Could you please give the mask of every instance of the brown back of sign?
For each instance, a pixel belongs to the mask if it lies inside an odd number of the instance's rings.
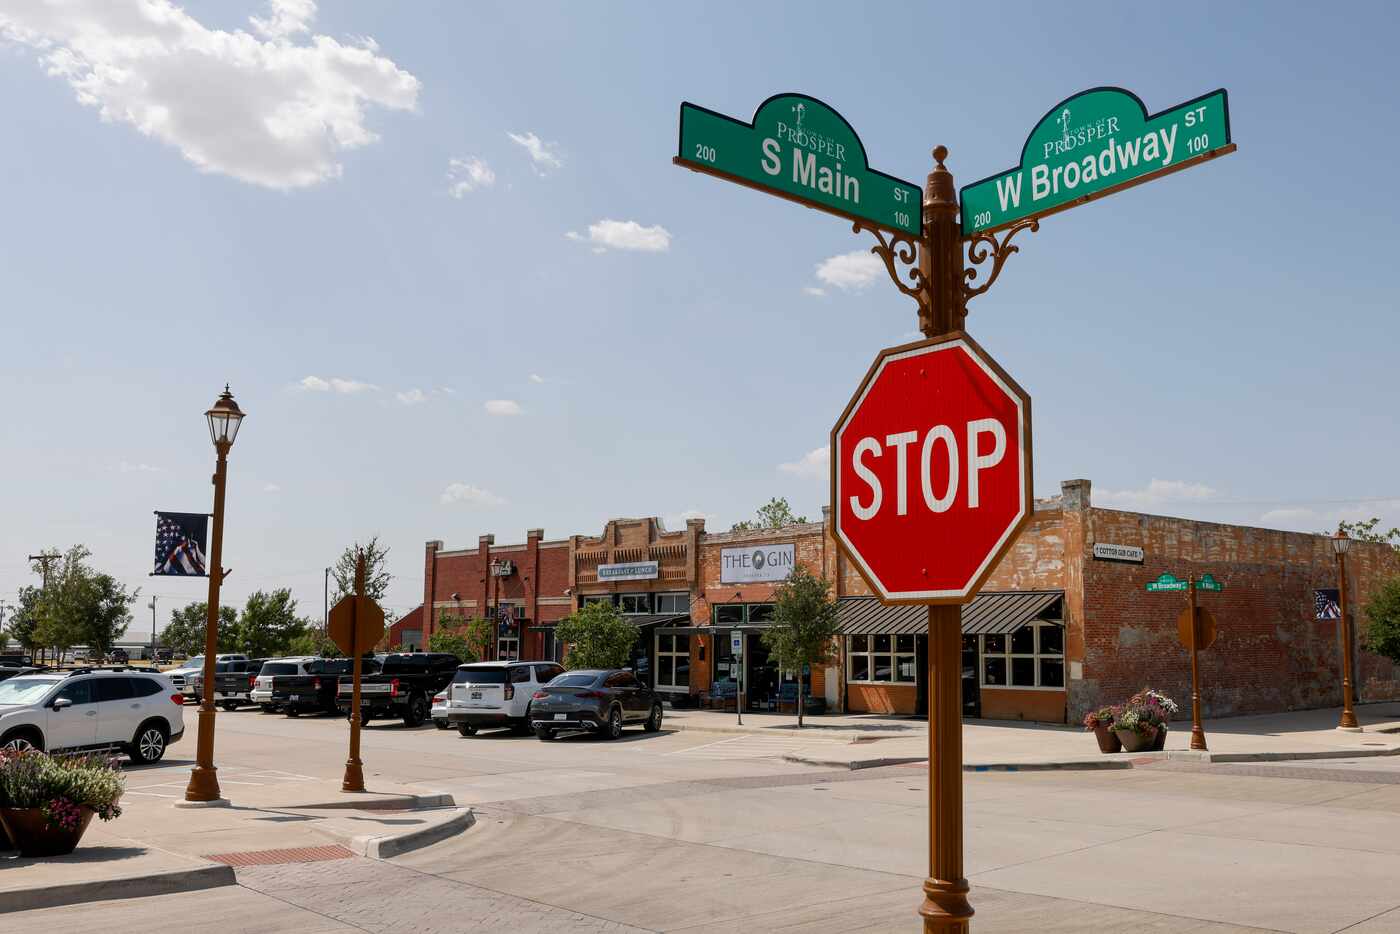
[[[1216,640],[1216,624],[1214,616],[1207,608],[1197,606],[1195,619],[1196,631],[1196,650],[1208,649]],[[1191,609],[1187,607],[1181,610],[1177,619],[1178,636],[1182,646],[1190,650],[1191,646]]]
[[[362,654],[372,648],[383,636],[385,617],[381,608],[370,597],[349,595],[340,600],[330,611],[327,626],[327,634],[347,656],[357,652]]]

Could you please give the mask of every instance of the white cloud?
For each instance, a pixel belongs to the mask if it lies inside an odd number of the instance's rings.
[[[399,402],[405,405],[414,405],[423,403],[427,401],[428,395],[418,388],[414,388],[403,392],[396,393],[396,397]]]
[[[543,384],[546,382],[545,378],[540,375],[532,372],[529,376],[530,382],[537,384]]]
[[[778,465],[778,471],[804,478],[824,477],[828,475],[830,460],[830,448],[824,446],[810,451],[794,462],[782,463]]]
[[[566,237],[574,241],[591,243],[594,247],[594,252],[604,252],[607,248],[651,252],[664,252],[669,250],[672,234],[660,225],[645,227],[634,221],[621,221],[605,219],[589,226],[587,236],[574,231],[567,232]]]
[[[505,499],[491,492],[474,485],[454,482],[448,485],[440,496],[440,503],[445,504],[454,504],[458,503],[474,506],[493,507],[507,504]]]
[[[539,175],[544,175],[555,169],[562,168],[564,164],[559,154],[557,143],[546,143],[531,131],[521,134],[507,132],[507,135],[511,140],[524,148],[530,157],[534,169]]]
[[[1144,488],[1132,490],[1114,490],[1094,491],[1092,497],[1097,505],[1125,507],[1136,510],[1148,509],[1175,502],[1200,502],[1214,499],[1219,491],[1204,484],[1175,480],[1163,480],[1152,478]]]
[[[1267,527],[1316,532],[1335,530],[1341,521],[1357,521],[1377,517],[1382,518],[1381,527],[1387,529],[1400,523],[1400,499],[1385,499],[1331,504],[1317,504],[1317,508],[1306,506],[1285,506],[1269,510],[1260,516],[1259,522]]]
[[[122,460],[119,464],[117,469],[123,473],[129,473],[133,472],[148,473],[163,472],[163,468],[143,463],[139,463],[133,464]]]
[[[472,191],[493,186],[496,179],[495,173],[484,160],[476,157],[468,157],[464,159],[451,158],[449,162],[447,177],[449,184],[448,192],[452,197],[460,199]]]
[[[377,391],[379,387],[370,383],[349,379],[334,377],[327,379],[312,375],[307,375],[297,384],[300,388],[307,391],[322,392],[332,391],[344,394],[354,394],[367,391]]]
[[[823,288],[811,286],[803,287],[803,292],[809,296],[818,297],[824,297],[828,294]]]
[[[125,123],[176,149],[200,170],[279,190],[310,186],[342,175],[339,153],[375,142],[378,136],[365,125],[365,111],[370,104],[401,111],[415,109],[420,81],[379,52],[372,39],[340,41],[322,34],[305,36],[317,9],[313,0],[270,0],[267,17],[250,17],[252,31],[212,29],[169,0],[29,0],[6,4],[0,15],[0,37],[34,48],[49,75],[68,81],[80,103],[97,109],[102,121]]]
[[[518,402],[511,400],[499,399],[486,401],[483,407],[488,414],[495,416],[515,416],[523,414],[523,410]]]
[[[832,256],[816,265],[816,277],[825,285],[847,291],[858,291],[870,285],[884,270],[884,264],[878,257],[868,251],[857,250],[849,253]]]
[[[264,492],[271,493],[276,493],[281,492],[282,488],[277,483],[266,483],[263,488]]]

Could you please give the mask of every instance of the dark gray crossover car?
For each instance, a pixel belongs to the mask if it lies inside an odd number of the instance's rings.
[[[610,739],[619,738],[626,723],[642,723],[647,732],[659,731],[662,720],[662,704],[652,690],[638,680],[632,671],[614,670],[582,670],[567,672],[556,677],[533,694],[530,705],[531,726],[540,740],[552,740],[557,732],[582,730],[601,734]]]

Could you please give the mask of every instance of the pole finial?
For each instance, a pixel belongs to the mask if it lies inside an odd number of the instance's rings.
[[[945,168],[944,162],[948,154],[948,150],[946,146],[938,145],[932,151],[933,158],[935,159],[938,168]]]

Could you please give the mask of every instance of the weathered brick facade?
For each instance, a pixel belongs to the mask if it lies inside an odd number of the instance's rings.
[[[1089,480],[1063,482],[1060,496],[1037,502],[1032,519],[987,581],[984,591],[1061,591],[1065,641],[1065,691],[982,687],[982,716],[1076,721],[1093,706],[1120,702],[1147,684],[1189,702],[1189,658],[1176,639],[1176,617],[1185,602],[1181,594],[1148,594],[1144,585],[1166,571],[1182,578],[1211,573],[1226,590],[1199,595],[1218,620],[1219,640],[1199,655],[1204,715],[1225,716],[1340,704],[1340,648],[1338,622],[1314,620],[1313,589],[1337,586],[1336,560],[1325,536],[1219,524],[1092,507]],[[724,548],[792,542],[798,563],[834,582],[833,597],[868,596],[870,591],[851,563],[838,553],[826,509],[823,521],[770,530],[706,533],[704,520],[690,520],[684,530],[668,531],[654,518],[609,520],[601,534],[548,542],[534,529],[520,545],[496,546],[492,535],[481,536],[475,549],[447,552],[437,540],[426,543],[423,628],[425,641],[442,611],[472,617],[501,602],[515,603],[535,627],[563,619],[589,594],[641,592],[690,594],[690,692],[709,690],[717,651],[708,633],[716,605],[771,603],[775,583],[723,583],[720,558]],[[843,657],[832,665],[835,682],[827,688],[828,670],[813,672],[813,692],[855,709],[907,713],[915,710],[916,688],[906,684],[853,684],[845,691]],[[1386,545],[1355,542],[1348,557],[1352,619],[1381,582],[1400,573],[1400,553]],[[1400,667],[1358,650],[1357,695],[1364,701],[1400,699]],[[655,580],[598,581],[597,565],[655,560],[660,565]],[[1142,547],[1146,558],[1141,564],[1095,559],[1094,543]],[[525,627],[520,656],[544,658],[543,635]],[[486,574],[492,559],[513,559],[517,572],[502,579]]]

